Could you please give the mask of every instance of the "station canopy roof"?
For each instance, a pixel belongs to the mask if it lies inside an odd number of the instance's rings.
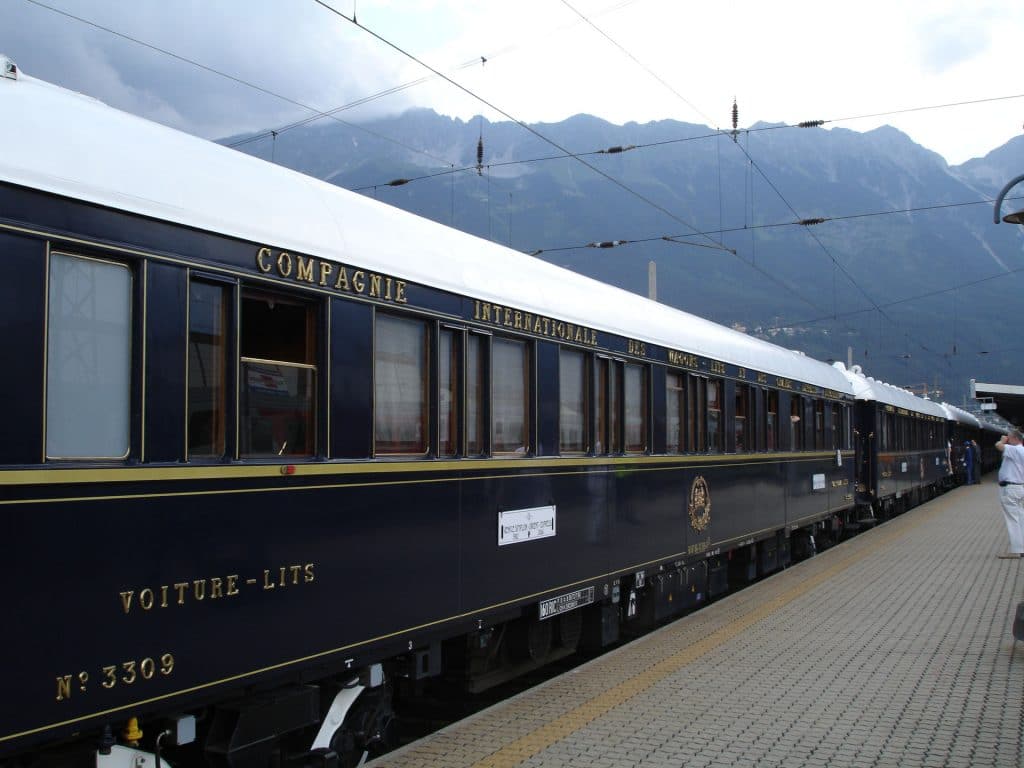
[[[971,380],[971,396],[980,402],[984,410],[989,411],[993,410],[1008,421],[1018,427],[1024,424],[1024,385],[1016,384],[1006,384],[984,383]]]

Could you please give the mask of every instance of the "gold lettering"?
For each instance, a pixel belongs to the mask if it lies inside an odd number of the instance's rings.
[[[263,574],[264,577],[263,582],[263,590],[270,590],[274,589],[276,585],[270,580],[270,573],[269,569],[264,569]]]
[[[514,328],[519,329],[523,329],[522,320],[522,313],[518,310],[514,312]]]
[[[161,608],[165,608],[168,607],[168,586],[164,584],[161,588]]]
[[[392,282],[393,282],[391,277],[385,277],[385,294],[384,298],[389,301],[392,300]]]
[[[296,280],[305,281],[312,284],[314,280],[314,260],[309,258],[308,262],[306,258],[300,255],[296,258],[297,262]]]
[[[213,577],[211,580],[211,599],[214,599],[222,597],[222,579],[219,577]]]
[[[121,598],[123,607],[125,614],[129,613],[134,593],[134,590],[128,590],[120,593]]]
[[[287,569],[283,566],[279,568],[279,583],[281,587],[286,586],[285,575]]]
[[[531,330],[533,323],[533,315],[530,313],[524,313],[523,320],[523,329],[527,331]]]
[[[580,327],[577,327],[574,339],[574,341],[579,342],[584,341],[583,337],[584,329]]]
[[[62,701],[71,697],[71,675],[64,675],[64,676],[56,678],[57,686],[57,690],[56,701]]]
[[[539,316],[535,318],[534,323],[533,332],[539,335],[542,331],[542,324],[541,319]]]
[[[178,583],[174,583],[174,587],[177,591],[178,595],[178,599],[177,601],[179,605],[184,605],[185,602],[184,597],[185,592],[189,585],[187,582],[182,582]]]
[[[309,563],[304,566],[304,580],[306,583],[310,583],[314,581],[315,577],[314,572],[314,563]]]
[[[237,595],[239,592],[237,585],[238,575],[230,575],[226,577],[227,579],[227,587],[226,594],[229,596]]]
[[[484,321],[490,321],[491,317],[491,311],[492,307],[490,303],[483,303],[482,308],[482,314],[480,318]]]
[[[302,571],[302,566],[298,565],[294,565],[289,568],[292,575],[292,584],[296,586],[299,582],[299,576]]]
[[[555,325],[557,336],[563,340],[565,337],[565,324],[562,322],[558,322],[556,326]]]
[[[356,292],[360,294],[364,293],[365,289],[365,273],[361,270],[353,272],[352,279],[352,284]]]
[[[201,601],[205,598],[206,588],[206,579],[193,580],[193,593],[196,600]]]
[[[512,323],[512,310],[507,307],[503,309],[504,321],[504,326],[511,327]]]
[[[272,268],[271,264],[264,260],[271,257],[271,252],[270,248],[264,247],[259,249],[256,258],[257,267],[259,271],[265,274],[270,272]]]
[[[340,267],[339,270],[338,276],[333,287],[337,290],[342,290],[349,291],[350,289],[346,267]]]
[[[291,256],[286,252],[281,252],[278,257],[277,262],[278,273],[283,277],[289,277],[291,274],[293,266]]]
[[[329,283],[329,278],[334,268],[332,264],[325,261],[320,261],[320,269],[319,286],[325,286]]]
[[[381,297],[382,280],[382,276],[371,272],[370,279],[370,297]]]
[[[139,592],[139,605],[143,610],[148,611],[152,609],[154,604],[154,595],[152,589],[146,588]]]
[[[547,317],[543,317],[543,332],[544,336],[549,335],[549,327],[550,319]]]

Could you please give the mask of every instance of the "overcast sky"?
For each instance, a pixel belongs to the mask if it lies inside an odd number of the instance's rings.
[[[1007,98],[980,104],[848,120],[843,118],[1024,94],[1020,76],[1024,43],[1024,3],[1020,0],[862,0],[858,2],[731,0],[485,0],[325,0],[341,12],[434,67],[515,118],[528,122],[555,122],[577,113],[590,113],[617,123],[668,118],[730,129],[733,97],[738,101],[741,127],[760,121],[791,123],[811,119],[837,120],[834,125],[860,131],[890,123],[955,164],[986,153],[1024,131],[1024,98]],[[43,7],[55,8],[321,111],[422,78],[429,72],[359,28],[309,0],[0,0],[0,47],[25,73],[92,95],[111,105],[209,138],[273,128],[311,114],[306,109]],[[452,85],[436,78],[339,114],[351,123],[421,105],[465,120],[481,113],[491,121],[505,118]]]

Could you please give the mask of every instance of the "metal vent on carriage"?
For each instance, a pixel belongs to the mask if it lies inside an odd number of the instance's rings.
[[[18,76],[18,69],[16,64],[8,57],[0,53],[0,73],[4,77],[10,79],[17,80]]]

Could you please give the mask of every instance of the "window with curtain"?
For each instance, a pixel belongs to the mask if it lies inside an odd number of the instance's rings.
[[[624,443],[626,452],[635,453],[640,453],[645,451],[647,447],[647,419],[648,407],[647,370],[645,366],[626,362],[624,366],[624,393],[625,419],[624,423],[625,431]]]
[[[494,338],[492,345],[491,406],[492,438],[492,452],[497,453],[512,453],[523,455],[529,453],[529,423],[530,369],[527,343],[503,338]]]
[[[559,431],[560,453],[585,453],[588,448],[588,397],[589,383],[587,373],[588,356],[584,352],[571,349],[561,349],[559,355],[559,382],[560,390]]]
[[[46,456],[52,459],[124,459],[129,454],[130,432],[132,329],[132,273],[125,264],[55,252],[50,255],[47,327],[46,391]]]
[[[380,454],[423,454],[427,452],[428,435],[428,330],[426,322],[379,313],[376,319],[374,346],[374,392],[375,453]]]
[[[226,449],[227,399],[227,381],[229,342],[229,313],[231,289],[226,286],[192,280],[189,287],[188,388],[188,458],[222,458]]]
[[[684,383],[685,379],[683,374],[669,371],[666,378],[666,452],[672,454],[684,453],[685,447],[685,437],[683,429],[683,417],[686,408]]]

